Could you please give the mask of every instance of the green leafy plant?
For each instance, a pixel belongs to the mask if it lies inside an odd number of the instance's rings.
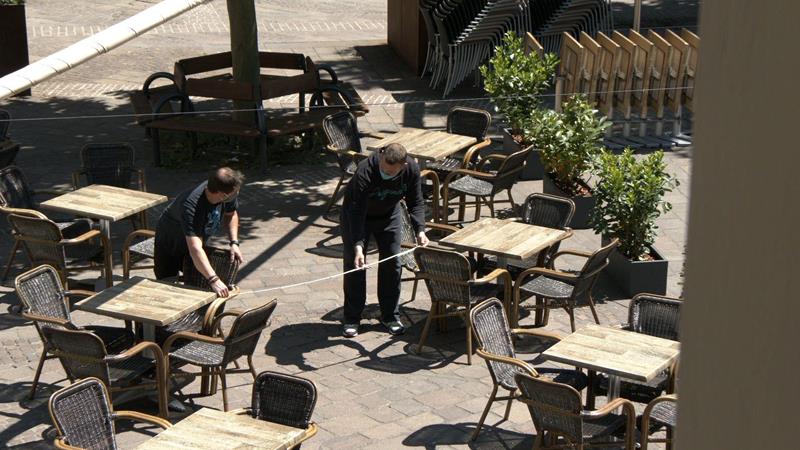
[[[590,169],[592,160],[601,150],[600,144],[605,130],[612,124],[603,116],[599,115],[586,100],[584,96],[573,96],[563,103],[563,112],[559,113],[551,110],[541,109],[533,110],[529,116],[529,125],[526,130],[526,140],[540,150],[540,157],[543,165],[557,186],[570,195],[581,194],[583,184],[582,175]]]
[[[522,39],[514,33],[509,31],[503,38],[503,44],[495,48],[495,54],[490,58],[489,63],[480,67],[480,72],[484,80],[484,88],[489,95],[499,111],[506,117],[513,135],[524,136],[523,131],[525,126],[529,119],[530,112],[541,104],[540,95],[549,87],[553,78],[558,61],[557,55],[547,54],[542,58],[535,52],[525,53]]]
[[[656,219],[671,209],[671,204],[663,200],[664,195],[679,183],[671,174],[667,173],[662,150],[640,158],[635,157],[632,150],[626,149],[620,156],[607,151],[602,152],[594,163],[594,171],[598,179],[594,192],[596,205],[591,213],[591,222],[594,230],[601,235],[611,238],[616,237],[620,239],[619,251],[631,260],[646,260],[650,252],[648,247],[653,245],[657,228]]]

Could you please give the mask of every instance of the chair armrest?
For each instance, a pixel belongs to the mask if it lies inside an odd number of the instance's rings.
[[[162,418],[139,412],[135,411],[122,410],[116,411],[112,414],[112,419],[128,419],[152,424],[160,427],[164,429],[169,429],[172,425],[172,423]]]
[[[557,342],[562,340],[563,337],[560,334],[539,329],[523,329],[515,328],[510,330],[513,335],[523,335],[540,337],[553,340]]]
[[[312,437],[317,434],[318,430],[316,423],[310,421],[309,426],[306,430],[306,434],[296,445],[296,446]]]
[[[442,224],[440,223],[426,222],[425,226],[430,229],[438,230],[449,234],[458,231],[459,229],[458,227],[451,225]]]
[[[445,179],[443,183],[444,189],[448,189],[450,182],[455,178],[459,176],[470,176],[481,179],[485,179],[490,180],[495,178],[494,174],[468,169],[456,169],[448,174]]]
[[[341,156],[347,156],[353,159],[354,162],[357,162],[358,160],[367,158],[367,155],[348,149],[338,149],[332,145],[327,145],[326,150],[331,153]]]
[[[52,317],[48,317],[40,316],[36,314],[28,312],[22,312],[21,314],[23,318],[33,321],[38,322],[42,322],[64,327],[68,329],[75,329],[74,325],[66,319],[61,319]]]
[[[7,214],[15,214],[27,217],[32,217],[42,219],[48,219],[46,215],[38,211],[33,210],[29,209],[8,207],[6,206],[0,206],[0,212]],[[12,231],[13,234],[13,228]]]
[[[542,275],[566,281],[572,281],[578,278],[576,275],[561,271],[539,267],[535,267],[524,270],[517,278],[516,283],[517,287],[521,286],[524,280],[531,275]]]
[[[480,278],[470,281],[470,284],[475,285],[486,284],[494,280],[499,278],[503,278],[510,285],[512,281],[510,274],[507,269],[497,268],[488,274]]]
[[[654,407],[661,403],[670,402],[677,403],[678,399],[676,394],[670,394],[657,397],[648,403],[643,412],[641,418],[641,429],[643,433],[649,433],[649,424],[652,411]]]
[[[65,443],[64,439],[59,437],[54,440],[54,444],[57,449],[64,450],[85,450],[84,448],[80,447],[71,446],[71,445]]]
[[[77,296],[85,298],[88,297],[95,295],[97,293],[92,291],[84,290],[72,289],[70,290],[64,291],[64,295],[68,297]]]
[[[213,322],[211,322],[211,326],[208,330],[213,330],[217,329],[220,325],[223,318],[236,316],[237,317],[244,312],[240,310],[230,310],[219,314],[215,316]]]
[[[619,407],[623,407],[623,413],[629,417],[635,417],[635,409],[633,403],[629,400],[622,398],[616,398],[599,409],[592,411],[584,411],[580,414],[585,418],[597,418],[605,416],[611,413]]]
[[[208,336],[193,332],[185,331],[180,331],[182,332],[175,333],[169,336],[161,348],[159,348],[159,352],[165,355],[168,354],[172,347],[172,344],[177,340],[181,339],[198,341],[216,344],[223,344],[224,340],[216,337]],[[150,342],[149,344],[156,345],[155,343]]]
[[[475,156],[483,148],[487,147],[491,144],[491,140],[487,138],[487,139],[476,144],[469,148],[466,152],[463,159],[462,168],[468,168],[470,163]]]
[[[509,155],[495,154],[490,154],[485,157],[481,162],[478,168],[478,170],[482,170],[485,165],[491,161],[495,160],[500,161],[501,161],[505,160],[508,156]]]
[[[159,366],[163,360],[163,353],[160,347],[154,342],[148,341],[144,341],[137,344],[121,353],[114,355],[108,355],[105,360],[108,362],[118,362],[126,360],[146,350],[153,351],[156,356],[156,362]]]
[[[538,373],[532,365],[524,361],[514,358],[494,354],[486,351],[482,348],[479,348],[475,350],[478,355],[488,361],[492,361],[509,364],[519,367],[526,371],[530,376],[539,377]]]
[[[107,240],[106,236],[99,230],[90,230],[77,237],[69,239],[63,239],[59,242],[64,245],[74,245],[79,244],[96,237],[101,237],[105,244]]]
[[[213,301],[209,307],[203,319],[203,325],[202,330],[209,335],[212,335],[214,328],[217,323],[216,319],[218,315],[217,311],[229,300],[235,297],[240,293],[240,289],[234,285],[230,290],[228,297],[220,297]],[[218,316],[226,317],[231,314],[224,312]],[[238,310],[236,315],[240,314]]]
[[[389,136],[390,135],[386,133],[372,132],[359,132],[360,137],[368,137],[378,139],[383,139]]]
[[[581,257],[588,258],[592,256],[592,253],[573,250],[560,250],[551,257],[550,262],[551,266],[554,261],[559,257],[564,255],[568,255]]]
[[[134,238],[139,237],[144,237],[146,238],[155,237],[155,231],[151,230],[142,229],[140,230],[136,230],[128,234],[125,239],[123,246],[125,250],[129,249]]]

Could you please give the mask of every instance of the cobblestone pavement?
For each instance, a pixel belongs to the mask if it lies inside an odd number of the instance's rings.
[[[433,448],[530,448],[534,431],[527,411],[520,403],[513,406],[509,420],[502,422],[502,405],[493,408],[478,442],[468,440],[492,387],[485,365],[477,357],[471,366],[466,364],[463,324],[451,321],[448,333],[433,333],[421,355],[412,351],[430,303],[425,289],[404,309],[409,328],[404,336],[390,337],[377,325],[375,298],[371,294],[364,328],[359,337],[349,340],[339,337],[342,297],[339,279],[275,292],[265,295],[243,295],[231,301],[233,307],[249,307],[276,296],[280,303],[268,331],[263,334],[254,358],[256,368],[302,375],[315,381],[320,393],[314,417],[321,430],[304,448],[420,447]],[[137,87],[151,71],[170,70],[173,62],[183,57],[226,50],[228,43],[224,2],[215,1],[115,51],[35,88],[33,98],[15,99],[0,105],[18,118],[59,117],[63,120],[29,120],[12,123],[11,136],[24,145],[17,161],[35,188],[61,188],[69,186],[70,172],[79,166],[78,150],[86,142],[129,141],[137,148],[139,165],[146,168],[149,190],[173,196],[204,177],[206,168],[198,164],[178,170],[151,167],[148,142],[130,117],[123,91]],[[402,126],[441,127],[449,107],[458,104],[488,107],[485,101],[437,102],[438,95],[402,66],[385,45],[385,1],[299,1],[258,1],[261,40],[267,48],[302,52],[330,65],[373,103],[405,103],[376,107],[358,124],[366,130],[393,131]],[[323,207],[337,180],[338,172],[331,162],[274,167],[266,177],[247,167],[248,182],[242,192],[242,249],[247,260],[241,271],[239,286],[244,290],[280,286],[339,272],[341,245],[337,224],[322,217]],[[41,388],[35,400],[26,399],[42,344],[32,326],[6,310],[18,303],[9,278],[0,289],[0,446],[11,448],[48,448],[53,436],[46,405],[49,394],[66,385],[62,368],[55,360],[45,362]],[[138,11],[155,1],[28,1],[31,59],[39,58]],[[668,198],[674,209],[659,220],[657,246],[670,261],[668,294],[681,295],[680,278],[686,232],[691,148],[666,153],[669,168],[682,183]],[[595,291],[602,324],[617,324],[625,319],[627,300],[610,281],[603,278]],[[230,377],[230,404],[236,408],[249,404],[250,376]],[[119,437],[123,448],[130,448],[155,432],[145,427],[120,424]],[[588,250],[598,248],[601,239],[590,231],[578,231],[563,247]],[[131,230],[128,221],[113,225],[116,275],[121,273],[119,252],[122,238]],[[526,181],[514,187],[516,200],[541,190],[541,181]],[[565,313],[554,311],[548,328],[566,333],[569,328]],[[110,324],[111,320],[76,312],[75,322]],[[195,400],[196,406],[222,407],[220,394]],[[0,255],[7,255],[12,242],[6,229],[1,230]],[[154,412],[154,405],[143,399],[123,407]],[[579,325],[592,321],[587,308],[576,312]],[[460,88],[455,97],[481,96],[474,88]],[[410,300],[410,285],[404,284],[402,300]],[[369,278],[369,292],[375,293],[374,272]],[[12,277],[22,269],[20,258],[12,271]],[[184,392],[196,392],[198,384],[191,384]]]

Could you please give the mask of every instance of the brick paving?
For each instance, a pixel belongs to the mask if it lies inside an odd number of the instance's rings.
[[[342,297],[339,279],[260,295],[244,295],[231,301],[233,307],[249,307],[275,296],[280,303],[268,330],[261,338],[254,358],[257,369],[299,374],[316,382],[320,395],[314,415],[321,432],[303,448],[425,447],[430,448],[530,448],[534,429],[524,406],[514,405],[509,420],[501,423],[503,406],[494,407],[478,442],[468,440],[492,387],[485,365],[476,357],[471,367],[466,364],[463,324],[451,321],[448,333],[432,333],[422,354],[414,351],[430,303],[424,287],[404,309],[410,329],[404,336],[390,337],[377,325],[374,272],[369,278],[370,299],[361,335],[350,340],[339,337]],[[148,142],[132,121],[123,91],[137,86],[154,70],[170,70],[174,59],[228,49],[226,30],[225,2],[216,1],[173,23],[175,30],[190,23],[202,24],[181,33],[154,32],[33,89],[34,96],[0,104],[17,118],[65,117],[111,115],[105,118],[19,121],[12,124],[12,137],[24,145],[17,161],[35,188],[69,187],[69,173],[78,167],[79,148],[87,142],[128,141],[138,149],[138,164],[147,170],[149,190],[172,196],[206,176],[201,163],[177,170],[151,167]],[[414,102],[372,107],[372,112],[358,122],[362,129],[393,132],[402,126],[442,127],[448,108],[460,102],[438,102],[439,95],[403,67],[385,45],[385,1],[258,1],[261,40],[265,48],[301,52],[332,66],[371,103]],[[341,243],[337,224],[322,217],[323,207],[337,180],[337,170],[331,160],[324,164],[303,164],[273,168],[266,177],[253,168],[245,168],[249,180],[242,192],[242,249],[247,261],[241,270],[240,285],[243,290],[280,286],[336,273],[341,267]],[[53,436],[46,405],[48,395],[66,384],[61,366],[55,360],[45,363],[40,391],[34,401],[26,398],[42,345],[33,327],[7,309],[17,303],[10,278],[0,290],[0,445],[9,448],[48,448]],[[144,8],[148,2],[108,1],[68,2],[28,1],[29,35],[33,60],[82,38],[84,34],[107,26]],[[667,164],[682,184],[667,197],[674,209],[660,219],[656,245],[670,261],[668,294],[679,295],[687,219],[691,148],[666,153]],[[614,324],[624,320],[628,301],[610,281],[603,278],[596,289],[601,323]],[[230,404],[235,408],[249,404],[250,376],[230,376]],[[119,438],[124,449],[146,440],[153,430],[122,423]],[[563,247],[593,251],[601,239],[588,230],[578,231]],[[115,274],[121,274],[119,248],[130,223],[114,224]],[[301,23],[373,24],[375,29],[346,26],[340,29],[304,31]],[[541,190],[541,181],[526,181],[514,187],[516,200]],[[566,314],[554,310],[548,328],[568,332]],[[77,312],[75,322],[112,324],[111,320]],[[222,407],[221,395],[194,400],[197,406]],[[156,406],[143,400],[123,407],[154,412]],[[455,93],[457,97],[481,97],[481,92],[466,86]],[[3,228],[0,255],[7,256],[12,240]],[[576,312],[579,325],[592,321],[589,311],[583,307]],[[410,284],[403,284],[402,302],[410,299]],[[267,24],[298,24],[285,30]],[[486,107],[485,100],[465,103]],[[197,383],[184,390],[196,393]]]

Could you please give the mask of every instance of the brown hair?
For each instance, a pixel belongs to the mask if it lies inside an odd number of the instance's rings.
[[[381,149],[381,154],[384,161],[388,164],[393,165],[401,163],[405,163],[407,158],[407,152],[404,146],[398,143],[391,143]]]
[[[241,187],[244,181],[245,177],[240,171],[232,169],[229,167],[221,167],[212,172],[209,176],[207,186],[210,192],[214,193],[218,193],[220,192],[228,194]]]

